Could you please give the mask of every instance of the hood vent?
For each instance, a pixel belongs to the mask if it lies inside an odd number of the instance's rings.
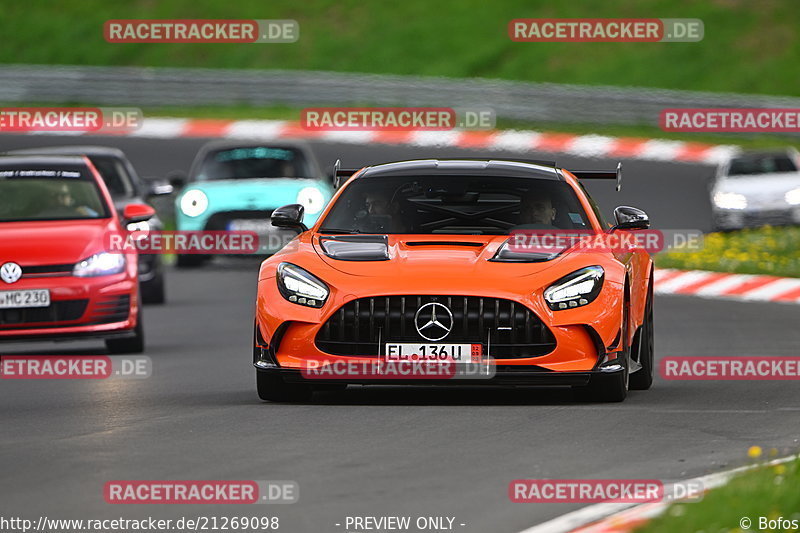
[[[388,248],[388,237],[385,235],[339,235],[337,236],[330,236],[320,237],[320,245],[324,253],[329,257],[336,260],[349,261],[383,261],[389,259]]]
[[[485,243],[476,242],[458,241],[412,241],[403,243],[407,246],[453,246],[476,247],[483,247]]]

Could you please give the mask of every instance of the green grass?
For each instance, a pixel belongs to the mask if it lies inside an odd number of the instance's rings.
[[[664,514],[635,530],[638,533],[651,533],[736,532],[741,531],[740,520],[746,516],[751,522],[750,531],[793,531],[797,528],[782,529],[759,528],[759,517],[770,519],[782,518],[800,522],[800,491],[796,490],[800,482],[800,460],[795,460],[790,462],[773,466],[762,466],[734,477],[726,485],[712,490],[700,502],[672,504]]]
[[[800,277],[800,226],[792,227],[768,227],[729,232],[706,234],[704,241],[704,246],[701,251],[688,253],[679,252],[661,253],[655,257],[656,265],[661,268],[693,269],[748,274],[764,274],[789,277]]]
[[[187,67],[275,69],[301,69],[461,77],[479,77],[599,85],[616,85],[752,93],[800,95],[796,67],[800,62],[800,11],[795,0],[680,0],[584,0],[580,2],[553,2],[549,0],[508,0],[491,2],[472,0],[382,2],[378,0],[271,0],[244,0],[228,3],[211,0],[132,0],[128,2],[101,0],[62,0],[56,2],[5,2],[0,5],[0,32],[3,36],[0,63],[166,66]],[[699,43],[515,43],[507,35],[507,23],[514,18],[540,18],[647,17],[701,18],[705,24],[705,39]],[[105,20],[129,18],[294,19],[300,23],[300,40],[291,44],[111,44],[104,41],[102,30]]]

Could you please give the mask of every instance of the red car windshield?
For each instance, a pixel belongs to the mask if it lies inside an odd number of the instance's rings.
[[[107,207],[93,178],[87,174],[85,169],[41,168],[16,168],[0,168],[0,222],[48,220],[73,220],[103,218],[110,216]]]

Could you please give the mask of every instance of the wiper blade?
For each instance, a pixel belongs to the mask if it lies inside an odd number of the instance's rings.
[[[326,228],[322,228],[318,231],[319,233],[334,234],[338,233],[341,234],[361,234],[362,232],[358,230],[348,229]]]

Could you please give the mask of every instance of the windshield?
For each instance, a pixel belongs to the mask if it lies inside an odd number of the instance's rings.
[[[797,167],[790,157],[783,155],[777,155],[773,156],[749,157],[736,158],[731,161],[730,168],[728,174],[730,176],[752,175],[757,174],[774,173],[797,172]]]
[[[110,216],[94,180],[85,168],[63,169],[64,168],[26,168],[0,169],[0,222],[46,220],[68,220],[106,218]]]
[[[134,188],[130,177],[121,161],[113,157],[93,156],[91,160],[103,179],[110,194],[114,197],[129,197],[134,196]]]
[[[566,182],[531,178],[515,178],[484,176],[359,177],[344,190],[321,225],[320,233],[376,233],[505,235],[516,229],[590,229],[591,225],[574,192]]]
[[[314,177],[307,160],[300,150],[289,148],[273,148],[264,146],[228,149],[211,152],[204,159],[195,178],[200,181],[227,179],[243,179],[288,177],[293,178],[310,178]]]

